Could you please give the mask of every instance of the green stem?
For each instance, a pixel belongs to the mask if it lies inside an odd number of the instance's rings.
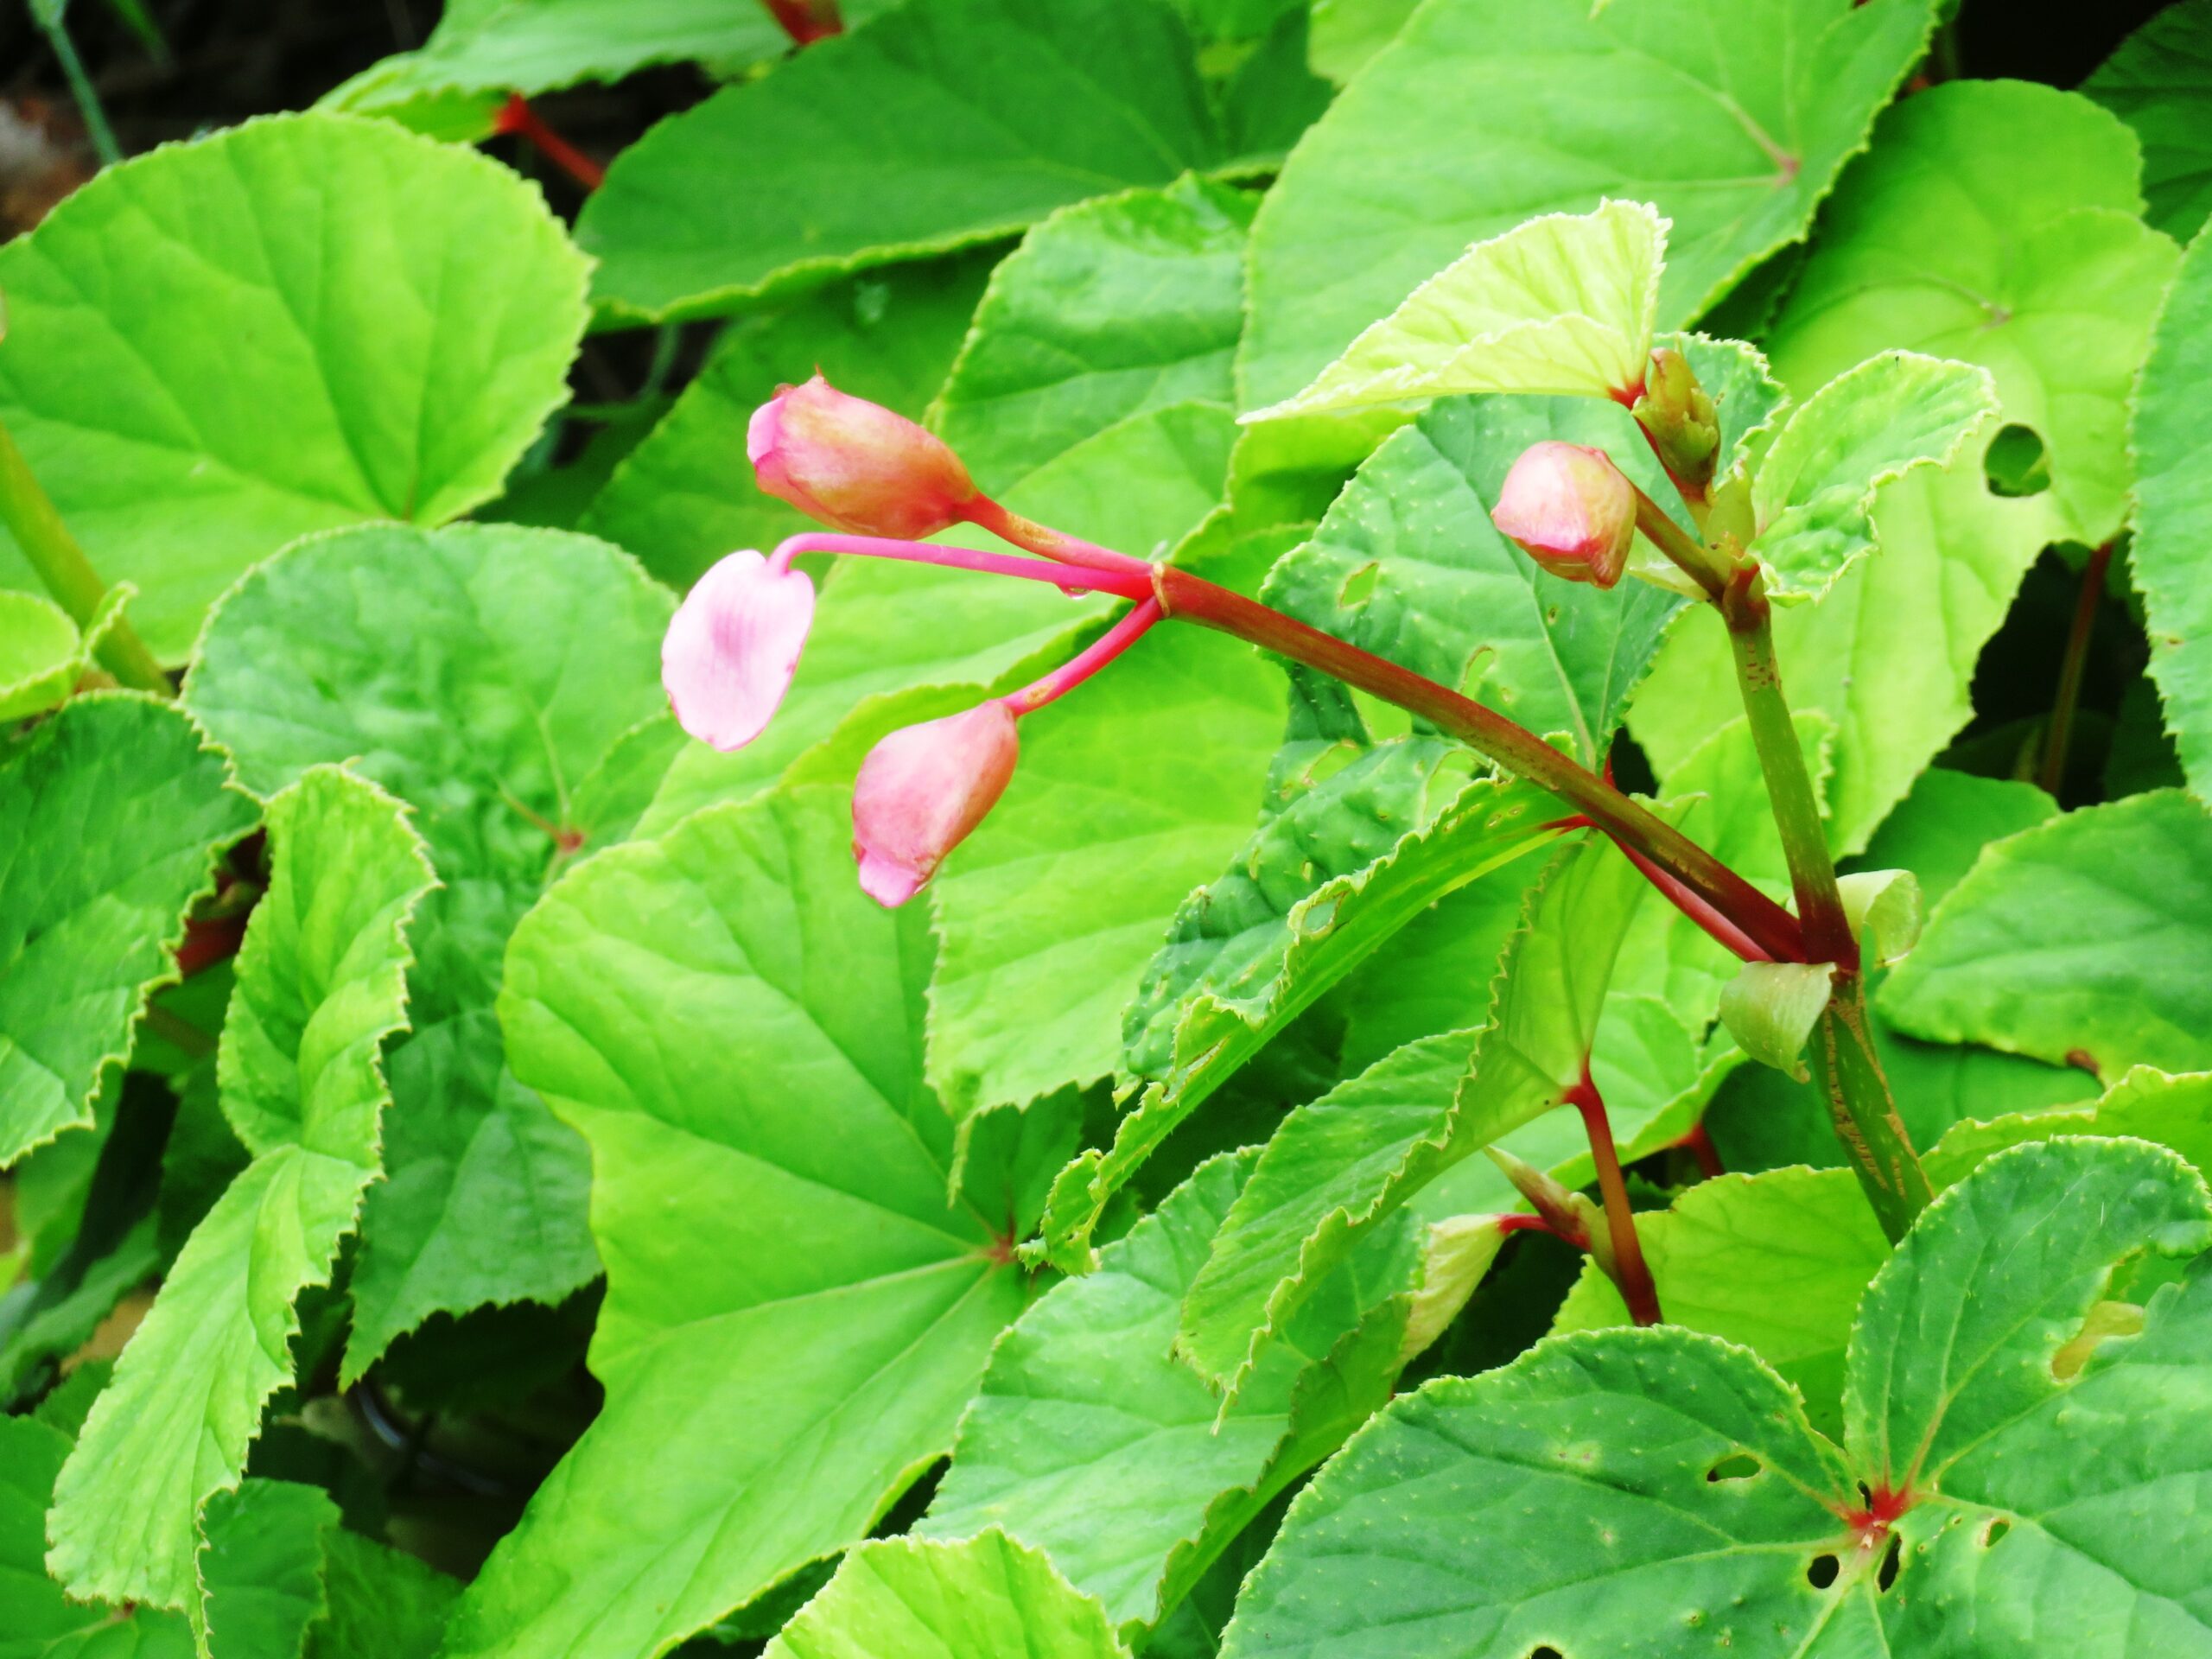
[[[0,519],[54,598],[81,628],[88,626],[107,590],[38,482],[5,426],[0,423]],[[99,646],[98,656],[122,683],[169,696],[175,693],[168,677],[125,619],[117,619]]]
[[[2039,784],[2055,799],[2061,795],[2074,720],[2079,701],[2086,660],[2104,589],[2107,572],[2113,550],[2111,543],[2096,547],[2087,562],[2066,647],[2039,770]]]
[[[1514,773],[1566,800],[1617,841],[1649,859],[1714,907],[1775,961],[1805,961],[1805,945],[1796,919],[1713,855],[1538,736],[1471,699],[1239,594],[1173,567],[1154,566],[1154,589],[1164,614],[1214,628],[1313,668],[1414,713]]]
[[[95,150],[104,166],[118,164],[124,158],[98,94],[56,9],[50,16],[44,7],[32,6],[58,60]]]
[[[1871,1038],[1857,942],[1843,906],[1817,801],[1782,684],[1768,604],[1756,566],[1746,566],[1731,578],[1719,606],[1727,628],[1740,691],[1790,874],[1808,961],[1835,963],[1830,1000],[1816,1027],[1812,1065],[1838,1134],[1880,1224],[1892,1241],[1901,1238],[1933,1192],[1897,1111]]]

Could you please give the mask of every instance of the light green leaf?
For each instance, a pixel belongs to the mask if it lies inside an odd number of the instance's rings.
[[[594,1227],[609,1274],[589,1360],[608,1402],[473,1585],[457,1616],[447,1654],[622,1656],[656,1654],[770,1588],[804,1563],[857,1541],[891,1500],[947,1446],[994,1341],[1026,1296],[1010,1249],[1031,1217],[1007,1212],[1003,1193],[1029,1190],[1067,1149],[1070,1137],[1023,1137],[1036,1169],[982,1167],[972,1149],[963,1197],[947,1201],[954,1125],[922,1084],[920,998],[933,955],[922,909],[884,912],[852,880],[848,804],[841,791],[815,789],[700,812],[661,840],[607,850],[564,877],[517,931],[500,1007],[518,1073],[592,1144]],[[641,1467],[663,1471],[652,1505],[632,1503]]]
[[[2125,518],[2130,470],[2126,434],[2127,399],[2147,346],[2149,326],[2178,261],[2172,241],[2141,223],[2140,156],[2132,133],[2087,99],[2024,82],[1951,81],[1903,101],[1882,119],[1872,149],[1842,180],[1815,248],[1765,343],[1783,382],[1804,393],[1877,351],[1904,348],[1987,366],[2006,421],[2031,427],[2045,442],[2054,506],[2064,537],[2094,545],[2112,537]]]
[[[184,696],[234,757],[248,787],[273,793],[314,764],[346,761],[410,804],[443,886],[424,903],[414,932],[417,960],[409,976],[412,1035],[392,1051],[384,1181],[371,1191],[364,1213],[345,1377],[356,1378],[393,1338],[434,1313],[524,1298],[556,1301],[598,1270],[583,1215],[589,1172],[584,1145],[507,1071],[493,1009],[507,934],[565,858],[615,839],[636,810],[618,791],[596,801],[613,825],[580,817],[587,782],[639,723],[664,710],[657,658],[673,601],[616,550],[580,536],[506,526],[459,526],[438,531],[384,525],[308,540],[261,567],[232,591],[211,620]]]
[[[190,906],[213,886],[214,855],[251,829],[256,815],[251,800],[229,785],[229,768],[189,719],[173,706],[134,694],[79,696],[34,729],[0,768],[0,1167],[68,1129],[90,1125],[104,1077],[129,1057],[134,1025],[154,990],[176,978],[173,954]]]
[[[109,590],[81,632],[66,612],[38,594],[0,590],[0,721],[15,721],[54,707],[63,702],[93,664],[100,642],[122,617],[124,607],[136,592],[128,584]]]
[[[1160,184],[1217,159],[1221,147],[1182,20],[1156,0],[1077,0],[1041,10],[1006,0],[951,0],[894,10],[847,35],[817,43],[765,80],[731,86],[657,127],[620,155],[578,219],[578,240],[601,260],[594,290],[601,307],[623,317],[663,320],[741,310],[750,301],[872,265],[1007,236],[1071,202],[1138,185]]]
[[[2204,536],[2212,524],[2212,433],[2204,418],[2200,396],[2212,359],[2212,239],[2200,234],[2192,245],[2159,317],[2139,385],[2132,433],[2139,474],[2137,494],[2139,524],[2129,556],[2131,576],[2143,600],[2144,620],[2151,646],[2150,671],[2158,686],[2166,729],[2172,734],[2190,788],[2201,798],[2212,798],[2212,588],[2203,580]]]
[[[930,993],[930,1071],[932,1084],[955,1112],[1034,1097],[1065,1083],[1088,1084],[1113,1074],[1120,1056],[1123,1014],[1179,904],[1248,840],[1283,706],[1282,675],[1239,640],[1170,627],[1141,642],[1096,681],[1022,721],[1020,763],[1004,797],[935,883],[944,946]]]
[[[1938,905],[1973,867],[1986,846],[2049,821],[2058,810],[2053,799],[2032,784],[1984,778],[1934,767],[1923,774],[1870,840],[1863,862],[1870,866],[1904,868],[1915,874],[1927,906]]]
[[[2181,0],[2159,10],[2120,45],[2078,89],[2131,125],[2142,143],[2148,220],[2179,240],[2192,238],[2212,214],[2212,118],[2207,118],[2207,99],[2212,96],[2212,9],[2202,0]]]
[[[1779,604],[1820,599],[1852,564],[1877,544],[1872,511],[1878,488],[1917,467],[1948,466],[1975,432],[1987,429],[1997,410],[1993,382],[1986,370],[1904,352],[1887,352],[1836,376],[1792,411],[1758,463],[1750,486],[1757,533],[1750,549],[1764,567],[1767,595]]]
[[[1996,1157],[1932,1206],[1866,1292],[1851,1347],[1842,1447],[1812,1430],[1790,1386],[1745,1348],[1669,1327],[1580,1334],[1547,1341],[1499,1371],[1434,1382],[1376,1418],[1295,1503],[1268,1560],[1249,1581],[1223,1650],[1229,1659],[1292,1649],[1316,1659],[1372,1651],[1372,1631],[1419,1625],[1423,1652],[1449,1659],[1501,1659],[1605,1644],[1660,1656],[1740,1650],[1834,1656],[1909,1652],[1940,1659],[2044,1651],[2054,1640],[2142,1655],[2202,1644],[2209,1569],[2194,1522],[2212,1382],[2212,1279],[2198,1269],[2153,1300],[2133,1339],[2079,1341],[2116,1263],[2140,1251],[2191,1255],[2212,1241],[2212,1204],[2201,1180],[2171,1153],[2134,1141],[2061,1141]],[[1653,1616],[1653,1585],[1666,1586],[1663,1617]]]
[[[1241,403],[1256,408],[1294,396],[1368,325],[1468,247],[1544,212],[1587,213],[1605,198],[1649,202],[1672,223],[1656,321],[1661,328],[1685,326],[1766,253],[1802,234],[1843,160],[1864,143],[1869,122],[1922,54],[1933,16],[1929,0],[1639,0],[1593,10],[1587,0],[1442,0],[1421,10],[1302,141],[1255,224],[1251,327],[1240,357]],[[1434,165],[1405,166],[1406,135],[1416,132]]]
[[[1420,1280],[1408,1234],[1377,1235],[1359,1261],[1348,1264],[1228,1407],[1172,1351],[1179,1306],[1214,1232],[1249,1178],[1256,1150],[1211,1159],[1125,1237],[1103,1249],[1096,1273],[1062,1282],[1027,1312],[999,1342],[976,1401],[963,1421],[950,1469],[919,1530],[925,1536],[960,1538],[995,1527],[1047,1553],[1076,1587],[1100,1599],[1118,1630],[1130,1638],[1175,1607],[1215,1554],[1285,1486],[1324,1457],[1388,1395],[1407,1325],[1408,1299],[1392,1300]]]
[[[1542,807],[1551,798],[1519,783],[1486,778],[1464,784],[1464,752],[1438,740],[1419,739],[1378,747],[1315,785],[1265,822],[1226,874],[1186,899],[1124,1019],[1125,1067],[1147,1083],[1106,1152],[1088,1151],[1060,1175],[1046,1212],[1046,1248],[1053,1258],[1087,1267],[1088,1237],[1105,1203],[1167,1133],[1221,1086],[1273,1036],[1429,904],[1549,838]]]
[[[1545,214],[1475,245],[1416,288],[1390,315],[1370,325],[1301,392],[1244,416],[1254,421],[1479,392],[1553,394],[1630,400],[1643,384],[1654,329],[1668,226],[1656,210],[1641,201],[1607,201],[1588,215]]]
[[[1640,582],[1605,590],[1549,575],[1495,529],[1489,514],[1507,470],[1530,443],[1553,437],[1613,448],[1628,473],[1648,490],[1665,490],[1665,480],[1622,411],[1580,399],[1522,400],[1496,397],[1440,403],[1386,440],[1330,508],[1312,538],[1275,563],[1262,592],[1268,601],[1299,619],[1447,685],[1478,696],[1533,731],[1569,733],[1584,763],[1599,765],[1622,709],[1681,599]]]
[[[766,551],[788,535],[818,526],[786,504],[760,490],[745,458],[747,423],[783,384],[801,383],[817,369],[841,389],[918,420],[938,393],[963,340],[997,253],[987,251],[855,276],[779,306],[752,310],[724,327],[704,365],[651,433],[619,463],[578,525],[626,548],[662,579],[683,590],[722,554],[747,547]]]
[[[1819,604],[1789,606],[1774,613],[1775,648],[1794,709],[1818,711],[1834,726],[1834,773],[1828,783],[1830,847],[1840,855],[1858,851],[1937,753],[1973,716],[1974,669],[2037,554],[2059,534],[2049,493],[2013,500],[1988,493],[1977,444],[1972,442],[1946,471],[1921,470],[1883,486],[1874,503],[1876,553],[1845,571]],[[1630,715],[1630,726],[1662,777],[1670,778],[1716,728],[1742,716],[1726,636],[1709,617],[1688,616],[1672,629]]]
[[[44,1573],[45,1519],[55,1478],[73,1444],[67,1433],[39,1417],[0,1415],[0,1659],[190,1659],[194,1641],[183,1618],[172,1612],[142,1607],[118,1617],[117,1610],[73,1601]]]
[[[2180,791],[2163,791],[2073,812],[1991,846],[1938,907],[1917,950],[1891,974],[1878,996],[1878,1008],[1901,1031],[1941,1042],[1974,1042],[2063,1065],[2080,1050],[2106,1075],[2138,1062],[2183,1071],[2212,1064],[2212,981],[2202,970],[2202,941],[2212,923],[2212,816]]]
[[[1829,998],[1834,963],[1745,962],[1721,993],[1717,1011],[1722,1022],[1752,1059],[1781,1071],[1802,1083],[1809,1077],[1802,1051]]]
[[[960,354],[930,412],[930,425],[956,449],[978,483],[995,494],[1015,491],[1033,472],[1120,421],[1184,402],[1230,403],[1232,358],[1243,323],[1243,251],[1254,200],[1243,193],[1187,176],[1164,189],[1133,191],[1062,209],[1033,227],[1020,246],[995,269]],[[1067,302],[1075,291],[1084,296],[1079,310]]]
[[[1029,1659],[1125,1659],[1100,1605],[1072,1586],[1046,1556],[994,1531],[966,1541],[949,1544],[901,1537],[873,1541],[847,1555],[830,1583],[768,1647],[766,1659],[1002,1659],[1017,1653]]]
[[[182,1607],[192,1597],[196,1517],[211,1493],[236,1485],[268,1398],[292,1379],[289,1344],[299,1328],[295,1304],[303,1288],[328,1284],[341,1240],[353,1229],[364,1192],[379,1173],[381,1118],[389,1096],[379,1057],[386,1038],[404,1028],[408,917],[434,881],[421,843],[391,798],[372,785],[327,766],[314,768],[270,800],[266,817],[274,860],[270,889],[249,923],[217,1065],[226,1115],[255,1158],[194,1230],[95,1407],[59,1484],[51,1529],[54,1573],[85,1597]]]
[[[1176,1343],[1197,1370],[1235,1394],[1326,1276],[1410,1198],[1460,1161],[1558,1105],[1581,1077],[1599,1033],[1613,957],[1645,887],[1642,876],[1608,843],[1586,841],[1557,854],[1491,981],[1494,989],[1482,1025],[1414,1041],[1290,1116],[1269,1141],[1253,1179],[1231,1210],[1184,1303]],[[1519,1208],[1510,1196],[1495,1208]]]
[[[102,575],[137,586],[132,621],[157,656],[182,659],[210,603],[247,567],[303,532],[375,519],[442,523],[488,499],[557,404],[584,321],[585,265],[535,190],[488,159],[412,136],[385,122],[311,114],[270,118],[152,152],[105,172],[0,253],[10,327],[0,350],[0,416]],[[0,584],[36,586],[11,543],[0,540]]]

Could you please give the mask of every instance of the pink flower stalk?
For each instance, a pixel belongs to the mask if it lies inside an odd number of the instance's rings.
[[[1635,531],[1637,512],[1636,488],[1603,450],[1558,441],[1543,441],[1528,448],[1510,469],[1491,517],[1500,531],[1528,552],[1541,568],[1566,580],[1589,582],[1610,589],[1625,569]]]
[[[926,537],[962,521],[980,495],[960,460],[942,441],[910,420],[879,405],[838,391],[818,372],[802,386],[784,386],[753,414],[748,425],[747,452],[761,488],[833,529],[911,541]]]
[[[974,830],[1003,794],[1019,757],[1016,720],[1061,696],[1116,658],[1161,618],[1158,602],[1148,597],[1079,656],[1026,688],[963,712],[895,731],[876,743],[860,768],[853,798],[854,847],[861,888],[887,908],[902,905],[931,880],[945,856]]]
[[[789,568],[789,557],[780,551],[773,561],[749,550],[729,554],[702,577],[680,605],[663,640],[663,683],[679,723],[687,733],[724,752],[742,748],[766,729],[791,684],[813,617],[816,595],[807,575]]]

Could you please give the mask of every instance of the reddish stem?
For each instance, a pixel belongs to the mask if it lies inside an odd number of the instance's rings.
[[[1581,1116],[1596,1167],[1614,1259],[1616,1281],[1636,1325],[1651,1325],[1662,1322],[1659,1301],[1641,1247],[1606,1110],[1585,1060],[1580,1083],[1567,1091],[1563,1102],[1574,1106]]]
[[[1534,1232],[1554,1237],[1579,1248],[1586,1248],[1586,1242],[1569,1237],[1550,1222],[1541,1216],[1521,1213],[1508,1213],[1495,1217],[1499,1232],[1509,1236],[1519,1232]]]
[[[1150,565],[1132,556],[1069,535],[1011,512],[994,499],[979,493],[967,508],[966,520],[1013,544],[1056,561],[1097,569],[1145,575],[1148,582]]]
[[[1419,715],[1512,772],[1569,802],[1622,844],[1649,857],[1724,915],[1773,960],[1802,961],[1803,947],[1796,918],[1725,864],[1633,800],[1522,727],[1441,685],[1225,588],[1171,566],[1154,566],[1153,579],[1165,613],[1212,627],[1314,668]]]
[[[1726,1173],[1725,1165],[1706,1127],[1700,1121],[1675,1144],[1691,1154],[1703,1178],[1708,1179],[1716,1179]]]
[[[796,46],[804,48],[817,41],[842,33],[843,24],[836,0],[764,0],[766,7]]]
[[[588,191],[594,191],[604,182],[606,168],[569,143],[543,120],[523,96],[512,94],[494,119],[494,132],[521,137]]]
[[[2038,774],[2041,787],[2055,798],[2060,796],[2089,644],[2103,595],[2113,547],[2109,542],[2093,550],[2086,564],[2064,655]]]

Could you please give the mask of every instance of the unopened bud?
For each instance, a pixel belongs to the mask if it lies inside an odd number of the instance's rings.
[[[1637,509],[1635,487],[1602,450],[1554,440],[1537,442],[1523,453],[1508,473],[1491,516],[1498,530],[1529,554],[1543,569],[1564,579],[1612,588],[1625,569],[1635,533]]]
[[[942,860],[973,830],[1001,797],[1014,769],[1019,750],[1015,718],[1002,701],[994,700],[958,714],[897,730],[878,741],[858,772],[853,799],[855,853],[862,889],[888,908],[902,905],[931,878]]]
[[[909,540],[925,538],[960,521],[978,493],[964,467],[947,445],[918,424],[881,406],[836,391],[819,372],[803,385],[783,387],[753,414],[748,425],[747,452],[760,486],[825,525],[847,532]]]
[[[1587,1201],[1553,1177],[1498,1146],[1485,1147],[1488,1156],[1554,1231],[1579,1248],[1589,1249],[1591,1236],[1586,1217]]]
[[[1650,353],[1643,394],[1631,409],[1635,418],[1648,434],[1658,455],[1677,483],[1692,492],[1702,492],[1713,477],[1720,436],[1717,408],[1681,352],[1673,347],[1661,347]]]

